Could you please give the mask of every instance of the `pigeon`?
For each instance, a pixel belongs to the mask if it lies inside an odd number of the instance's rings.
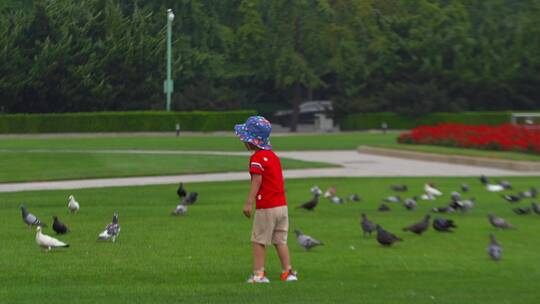
[[[490,224],[496,228],[503,229],[507,229],[514,228],[513,225],[512,225],[502,218],[496,217],[493,213],[489,213],[488,216],[488,217]]]
[[[497,261],[501,259],[502,253],[502,248],[498,242],[496,240],[494,235],[492,234],[490,234],[490,243],[487,248],[487,251],[492,260]]]
[[[399,196],[389,196],[384,199],[385,202],[393,203],[397,203],[401,202],[401,197]]]
[[[489,183],[489,181],[485,175],[482,175],[480,178],[481,183],[486,187],[487,191],[492,192],[498,192],[511,188],[511,185],[507,182],[500,183],[494,184]]]
[[[461,200],[454,202],[453,201],[452,208],[460,210],[466,212],[470,210],[475,204],[476,201],[474,197],[470,199],[465,200]]]
[[[22,217],[23,220],[28,226],[30,229],[32,226],[36,226],[47,227],[47,225],[39,220],[36,216],[28,212],[28,211],[24,205],[21,205]]]
[[[417,200],[416,202],[417,197],[412,197],[414,198],[409,198],[405,200],[403,204],[404,206],[407,210],[411,210],[415,208],[417,205]]]
[[[311,193],[315,195],[316,193],[319,196],[323,194],[322,190],[317,186],[315,186],[317,185],[313,186],[310,190]]]
[[[334,196],[335,196],[336,192],[336,190],[335,186],[331,186],[333,187],[328,188],[324,194],[325,199],[326,198],[330,198]]]
[[[313,198],[309,201],[298,206],[295,208],[302,208],[311,211],[316,207],[319,202],[319,195],[321,194],[315,193]]]
[[[519,215],[526,215],[531,213],[531,208],[527,207],[518,208],[520,207],[513,209],[514,213],[518,214]]]
[[[468,184],[463,183],[462,182],[461,187],[462,192],[468,192],[470,188]]]
[[[420,235],[428,229],[430,220],[430,215],[426,215],[423,220],[417,223],[407,227],[403,228],[403,231],[409,231],[414,233]]]
[[[347,199],[350,201],[359,202],[361,201],[361,197],[357,194],[354,194],[350,195]]]
[[[332,196],[330,199],[331,202],[335,204],[343,204],[344,202],[345,201],[341,198],[337,196]]]
[[[187,194],[184,188],[183,183],[180,183],[178,188],[177,190],[177,194],[179,197],[181,201]]]
[[[53,216],[53,223],[52,227],[54,231],[58,234],[64,234],[68,232],[69,230],[66,225],[59,221],[58,217],[57,216]]]
[[[383,229],[380,225],[376,225],[377,235],[377,240],[381,245],[389,247],[390,246],[394,243],[398,241],[402,241],[402,239],[387,231]]]
[[[385,212],[390,211],[390,207],[389,207],[385,204],[381,204],[377,210],[381,212]]]
[[[68,208],[71,213],[77,213],[79,211],[80,207],[79,203],[76,201],[73,195],[70,195],[69,197]]]
[[[361,225],[363,232],[364,237],[365,237],[367,233],[370,237],[371,235],[371,233],[376,230],[376,225],[368,219],[365,213],[362,213],[361,216],[362,217],[361,221]]]
[[[190,205],[194,204],[197,200],[198,196],[198,193],[196,192],[189,192],[187,196],[182,199],[182,202],[186,205]]]
[[[537,196],[537,189],[535,187],[531,187],[528,191],[523,191],[518,194],[520,198],[536,198]]]
[[[540,204],[539,206],[536,202],[532,202],[531,205],[532,209],[536,214],[540,215]]]
[[[481,175],[480,180],[482,184],[487,185],[489,182],[486,176],[485,175]]]
[[[315,239],[310,236],[303,234],[302,233],[299,229],[295,229],[295,233],[299,244],[302,247],[307,251],[314,247],[318,246],[319,245],[323,245],[323,243]]]
[[[433,228],[437,231],[442,232],[454,232],[450,229],[454,228],[457,228],[452,220],[448,219],[440,218],[435,218],[432,224]]]
[[[179,204],[178,204],[174,211],[171,212],[171,215],[176,216],[181,215],[185,215],[187,212],[188,208],[186,204],[182,202]]]
[[[498,184],[503,187],[503,188],[509,190],[507,189],[512,189],[511,183],[509,181],[503,180],[504,181],[499,181]]]
[[[58,240],[47,235],[42,234],[41,229],[42,231],[42,226],[38,226],[37,228],[36,239],[36,243],[42,248],[48,252],[53,248],[65,247],[69,247],[69,245]]]
[[[433,183],[429,183],[424,185],[424,190],[426,194],[433,196],[442,196],[442,192],[436,188],[434,184]]]
[[[461,200],[461,194],[458,192],[455,191],[451,193],[451,200],[455,202]]]
[[[432,212],[437,213],[451,213],[455,212],[455,209],[449,206],[444,206],[446,207],[434,207],[432,208]]]
[[[399,184],[401,185],[392,185],[391,184],[390,189],[397,192],[404,192],[408,191],[408,186],[403,184]]]
[[[107,240],[111,239],[114,243],[119,234],[120,230],[120,226],[118,222],[118,214],[116,211],[113,216],[112,222],[108,224],[103,232],[99,234],[98,240]]]
[[[499,192],[504,190],[504,187],[498,184],[488,184],[487,183],[486,188],[489,192]]]
[[[515,195],[511,195],[507,194],[506,195],[502,195],[500,196],[509,202],[512,203],[518,203],[521,199],[521,197]]]

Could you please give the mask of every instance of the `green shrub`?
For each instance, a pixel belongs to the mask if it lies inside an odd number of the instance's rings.
[[[408,116],[387,112],[379,113],[357,113],[348,115],[340,122],[341,130],[380,129],[382,122],[386,122],[389,129],[410,129],[422,125],[434,125],[440,123],[458,123],[472,125],[478,125],[483,124],[492,125],[496,125],[510,122],[511,112],[472,112],[450,113],[432,113],[420,116]]]
[[[201,112],[202,111],[186,112],[104,112],[49,114],[10,114],[0,115],[0,133],[47,133],[70,132],[131,132],[154,131],[174,131],[176,123],[180,123],[181,131],[209,131],[232,130],[234,124],[241,123],[248,117],[257,113],[251,110],[245,111]]]

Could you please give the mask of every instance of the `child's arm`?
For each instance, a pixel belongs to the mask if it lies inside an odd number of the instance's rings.
[[[262,175],[258,174],[252,174],[251,181],[251,188],[249,193],[247,199],[246,203],[243,209],[243,212],[246,217],[250,218],[252,211],[254,201],[255,203],[256,196],[259,190],[260,186],[262,182]]]

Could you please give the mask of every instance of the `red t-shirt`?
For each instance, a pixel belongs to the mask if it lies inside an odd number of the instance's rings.
[[[274,152],[270,150],[258,150],[250,157],[250,165],[249,167],[250,175],[257,174],[262,175],[262,182],[256,197],[256,209],[267,209],[287,205],[284,189],[284,183],[280,161],[280,160]]]

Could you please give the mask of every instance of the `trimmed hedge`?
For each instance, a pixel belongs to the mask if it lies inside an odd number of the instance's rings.
[[[149,111],[127,112],[58,113],[50,114],[6,114],[0,115],[0,133],[9,133],[13,134],[22,133],[95,132],[131,132],[154,131],[174,131],[176,123],[180,123],[181,131],[209,131],[232,130],[235,124],[244,122],[248,117],[257,113],[252,110],[240,111],[208,112],[197,111],[191,112],[167,112]]]
[[[380,113],[358,113],[347,115],[341,122],[341,130],[381,129],[381,122],[386,122],[389,129],[410,129],[422,125],[434,125],[440,123],[457,123],[471,125],[478,125],[482,124],[493,125],[497,125],[510,122],[511,116],[511,112],[472,112],[450,113],[433,113],[422,116],[414,117],[410,117],[388,112]]]

